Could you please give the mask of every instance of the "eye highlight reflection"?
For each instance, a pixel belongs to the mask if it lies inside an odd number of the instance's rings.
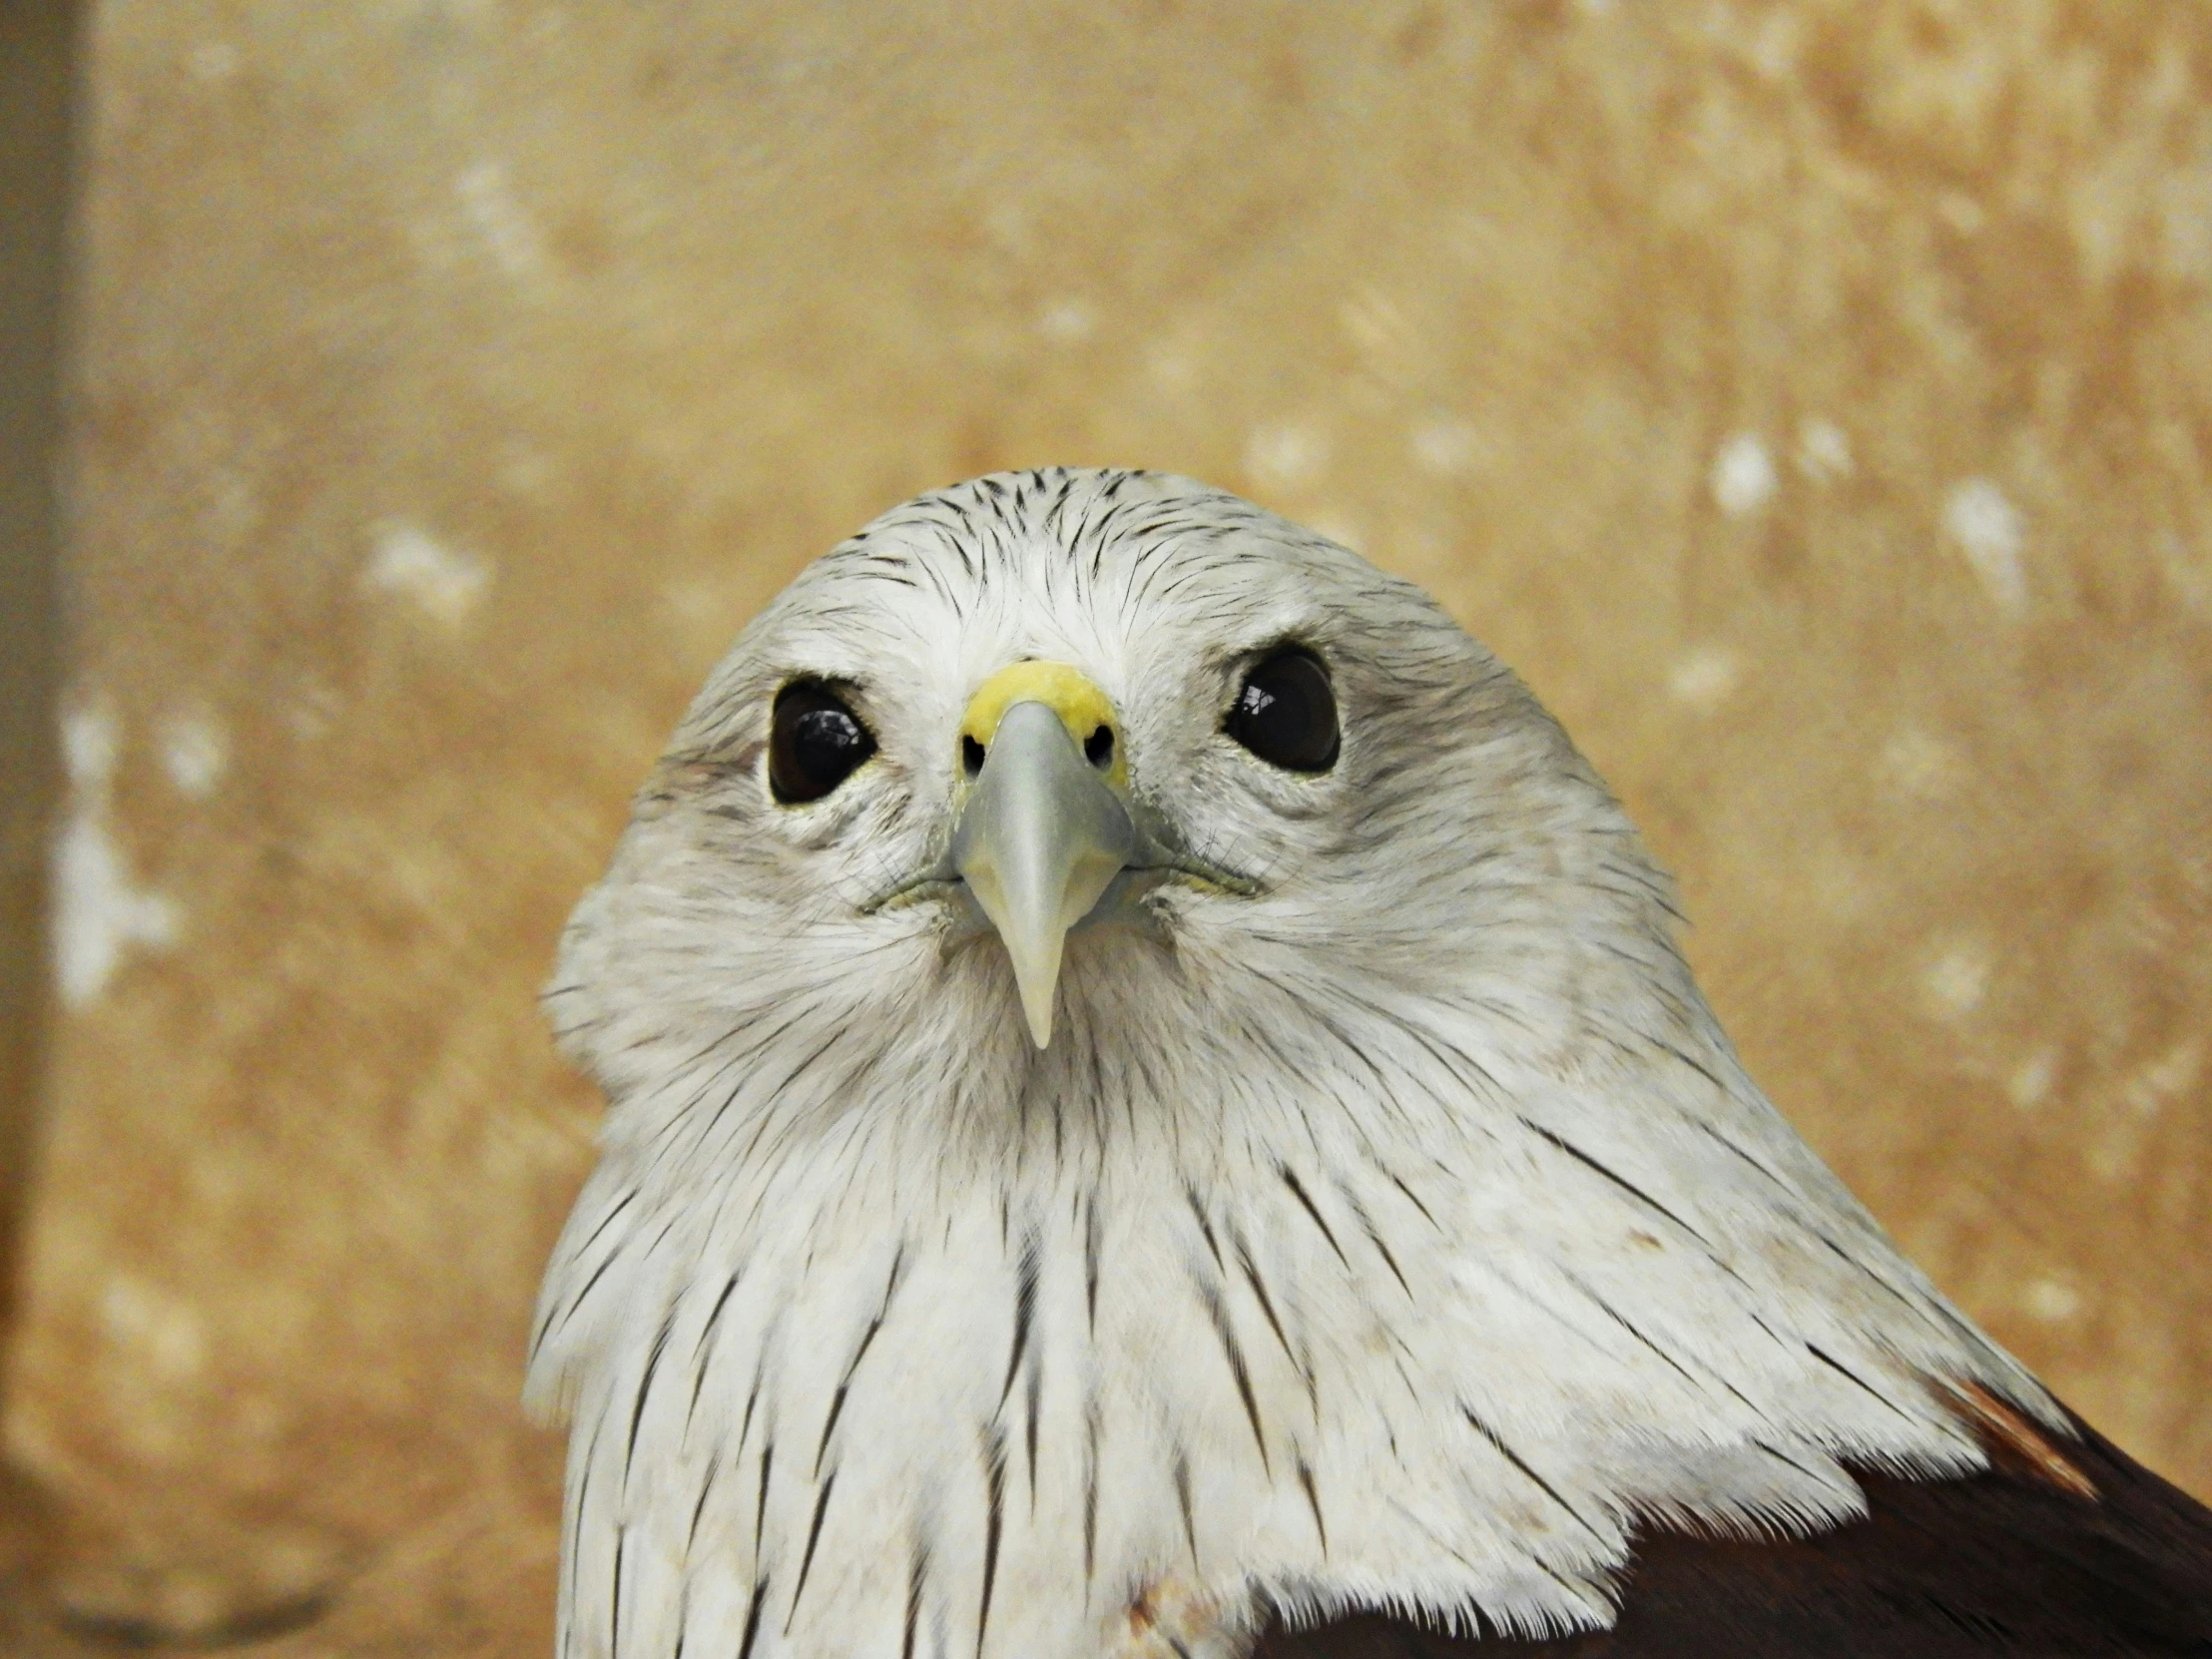
[[[835,694],[818,683],[798,682],[786,686],[778,696],[773,713],[768,774],[773,797],[782,805],[801,805],[825,799],[876,752],[873,735]]]
[[[1316,774],[1332,769],[1342,748],[1338,713],[1327,671],[1309,650],[1296,646],[1283,648],[1250,670],[1224,723],[1224,732],[1261,761],[1288,771]]]

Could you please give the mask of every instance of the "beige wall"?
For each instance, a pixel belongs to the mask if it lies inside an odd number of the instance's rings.
[[[1172,466],[1247,492],[1429,584],[1558,709],[1684,880],[1695,961],[1757,1075],[1945,1287],[2123,1444],[2212,1493],[2212,14],[2181,5],[2010,3],[878,5],[110,0],[93,13],[68,702],[78,879],[62,905],[68,983],[6,1441],[79,1516],[65,1593],[110,1616],[208,1624],[343,1584],[314,1650],[540,1651],[547,1629],[555,1448],[514,1407],[534,1274],[590,1152],[595,1100],[552,1059],[532,1002],[552,941],[680,704],[743,619],[805,559],[900,496],[980,469],[1060,459]]]

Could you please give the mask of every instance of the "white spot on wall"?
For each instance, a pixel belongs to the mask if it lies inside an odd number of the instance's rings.
[[[1309,426],[1288,422],[1266,425],[1252,432],[1246,447],[1245,460],[1248,471],[1264,483],[1276,486],[1292,486],[1310,482],[1320,475],[1328,460],[1329,447],[1326,435]]]
[[[340,706],[336,693],[319,682],[308,681],[301,686],[297,699],[283,709],[284,722],[298,739],[309,742],[317,741],[327,734],[335,722]]]
[[[1057,344],[1075,344],[1089,338],[1096,329],[1096,316],[1091,306],[1080,298],[1063,298],[1047,305],[1039,315],[1039,328],[1047,339]]]
[[[505,449],[498,463],[496,477],[501,486],[513,494],[527,498],[541,498],[555,479],[555,469],[550,459],[540,452],[525,445],[513,444]]]
[[[1802,22],[1788,13],[1778,10],[1767,15],[1750,37],[1751,59],[1765,80],[1779,83],[1793,80],[1804,49]]]
[[[65,716],[62,726],[62,757],[72,789],[106,791],[119,758],[120,735],[113,715],[96,706]]]
[[[503,164],[487,161],[474,165],[461,174],[454,187],[464,215],[493,260],[507,276],[518,279],[539,276],[546,264],[542,234],[511,188]]]
[[[1473,424],[1456,416],[1442,415],[1416,422],[1410,433],[1411,454],[1421,467],[1437,475],[1458,476],[1469,471],[1480,455],[1483,447],[1479,432]]]
[[[1144,361],[1146,373],[1160,389],[1174,395],[1187,394],[1197,383],[1200,365],[1196,354],[1180,340],[1160,340],[1146,349]]]
[[[171,898],[140,885],[109,830],[112,781],[120,750],[120,732],[111,713],[96,707],[71,713],[63,722],[62,749],[71,787],[66,813],[52,845],[52,952],[59,994],[66,1006],[81,1006],[98,997],[134,948],[163,949],[173,944],[181,927],[182,911]]]
[[[195,46],[187,56],[187,68],[194,78],[205,83],[215,83],[227,80],[236,75],[241,67],[241,55],[234,45],[221,41],[208,41]]]
[[[2212,558],[2207,558],[2201,549],[2170,529],[2156,532],[2151,539],[2151,548],[2160,568],[2187,608],[2200,612],[2212,612]]]
[[[1964,236],[1976,236],[1987,227],[1988,211],[1976,200],[1964,192],[1952,190],[1943,192],[1936,198],[1935,205],[1936,215],[1949,227]]]
[[[2081,1296],[2073,1288],[2055,1279],[2045,1278],[2029,1282],[2023,1289],[2021,1299],[2024,1310],[2029,1316],[2043,1323],[2056,1324],[2072,1320],[2081,1310]]]
[[[1348,335],[1362,352],[1371,357],[1399,358],[1409,349],[1418,349],[1418,335],[1395,302],[1379,290],[1367,287],[1341,306],[1340,318]]]
[[[204,1322],[197,1310],[184,1300],[135,1276],[119,1273],[111,1275],[103,1289],[100,1312],[103,1329],[111,1344],[142,1354],[150,1370],[166,1380],[181,1381],[196,1376],[204,1368],[207,1348]]]
[[[174,715],[162,725],[158,753],[165,773],[179,793],[190,799],[204,799],[211,795],[227,769],[229,757],[228,741],[221,726],[206,714]]]
[[[1736,657],[1723,648],[1702,647],[1693,650],[1677,661],[1668,674],[1667,688],[1671,697],[1701,714],[1716,710],[1735,690],[1741,679],[1741,669]]]
[[[1458,210],[1445,216],[1439,223],[1439,245],[1453,256],[1468,264],[1488,268],[1495,265],[1504,242],[1500,222],[1494,217],[1473,210]]]
[[[2121,1099],[2138,1116],[2152,1116],[2174,1099],[2190,1091],[2197,1082],[2202,1070],[2204,1043],[2201,1038],[2190,1037],[2182,1041],[2129,1074],[2121,1086]]]
[[[1828,419],[1805,420],[1800,429],[1796,453],[1796,465],[1803,476],[1817,483],[1831,483],[1849,476],[1855,468],[1848,436],[1841,427]]]
[[[428,618],[449,629],[457,629],[481,603],[493,576],[490,564],[475,555],[446,546],[419,527],[401,521],[378,526],[373,533],[372,550],[361,579],[368,590],[405,599]]]
[[[1975,477],[1956,484],[1945,499],[1942,525],[2000,612],[2015,616],[2025,609],[2028,595],[2021,555],[2024,547],[2024,527],[2020,514],[1995,483]]]
[[[1934,1014],[1945,1020],[1960,1020],[1973,1012],[1984,1000],[1992,968],[1986,948],[1975,941],[1958,941],[1941,950],[1922,971],[1922,988]]]
[[[1710,472],[1710,485],[1716,504],[1730,517],[1744,516],[1760,510],[1773,499],[1780,481],[1770,452],[1758,433],[1744,432],[1727,439],[1716,455]]]
[[[1934,801],[1952,795],[1960,783],[1965,769],[1954,748],[1940,738],[1915,727],[1895,733],[1884,745],[1878,761],[1878,772],[1896,794],[1915,800]]]
[[[1017,259],[1025,259],[1033,252],[1034,232],[1031,212],[1022,202],[1002,195],[986,212],[983,223],[986,236],[1001,250]]]
[[[2005,1092],[2013,1106],[2022,1111],[2031,1111],[2039,1107],[2049,1096],[2056,1074],[2058,1056],[2056,1050],[2047,1047],[2035,1051],[2020,1062],[2006,1078]]]
[[[2200,163],[2186,168],[2159,168],[2155,174],[2153,217],[2162,266],[2171,276],[2185,280],[2199,279],[2212,271],[2212,168]]]

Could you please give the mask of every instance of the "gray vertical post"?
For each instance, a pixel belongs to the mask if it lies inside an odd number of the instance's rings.
[[[57,567],[62,524],[58,488],[61,363],[75,8],[65,0],[0,0],[0,1343],[13,1332],[24,1204],[36,1142],[35,1119],[40,1090],[42,1014],[46,1000],[45,885],[47,831],[56,795],[55,680],[60,659]]]

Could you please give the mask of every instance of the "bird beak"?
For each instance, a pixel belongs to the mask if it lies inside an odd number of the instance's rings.
[[[1138,837],[1121,795],[1127,777],[1111,703],[1087,677],[1064,665],[1023,661],[998,672],[976,693],[962,721],[963,776],[969,777],[951,849],[952,862],[996,930],[1010,957],[1030,1033],[1039,1049],[1048,1046],[1065,935],[1089,910],[1138,851]],[[1086,745],[1107,750],[1097,764],[1086,757]],[[980,771],[965,770],[981,752]]]

